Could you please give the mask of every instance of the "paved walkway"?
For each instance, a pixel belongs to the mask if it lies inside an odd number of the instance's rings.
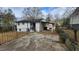
[[[30,34],[19,39],[14,40],[10,42],[4,44],[0,46],[0,50],[7,51],[66,51],[67,49],[67,47],[62,43],[60,43],[59,38],[59,36],[57,35],[45,35],[37,33],[30,33]]]

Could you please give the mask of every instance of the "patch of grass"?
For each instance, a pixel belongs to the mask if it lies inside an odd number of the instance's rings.
[[[23,32],[3,32],[5,33],[0,33],[0,44],[7,42],[11,40],[13,40],[21,37],[29,33]]]

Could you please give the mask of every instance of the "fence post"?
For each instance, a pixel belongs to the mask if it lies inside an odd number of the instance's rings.
[[[74,30],[74,36],[76,43],[78,41],[77,38],[77,30]]]

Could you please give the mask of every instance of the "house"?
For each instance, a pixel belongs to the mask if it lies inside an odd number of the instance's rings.
[[[79,30],[79,8],[78,6],[70,16],[70,26],[72,29]]]
[[[79,41],[77,37],[78,35],[77,36],[77,32],[79,29],[79,7],[77,7],[74,12],[70,15],[70,28],[73,29],[74,33],[74,41],[78,42]]]
[[[16,24],[18,33],[19,32],[23,31],[21,32],[28,32],[26,31],[32,32],[37,31],[38,32],[42,30],[41,24],[41,20],[43,19],[37,19],[39,20],[35,19],[31,19],[33,20],[25,20],[17,21]]]
[[[53,29],[54,23],[52,23],[41,21],[44,19],[32,19],[30,20],[21,20],[16,22],[17,33],[18,32],[40,32],[46,30],[53,30],[52,27]]]

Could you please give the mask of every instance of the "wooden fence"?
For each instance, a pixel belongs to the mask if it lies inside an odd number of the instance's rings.
[[[8,32],[1,32],[0,35],[0,44],[2,44],[9,41],[19,38],[27,34],[26,32],[21,32],[12,31]]]

